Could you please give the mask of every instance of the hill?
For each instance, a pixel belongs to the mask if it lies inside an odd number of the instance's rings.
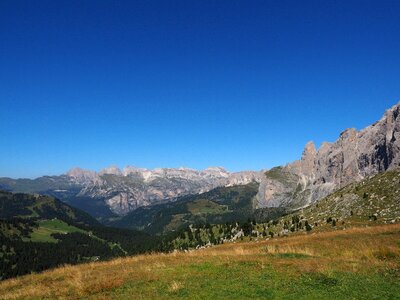
[[[400,291],[399,271],[400,267],[400,224],[394,224],[327,232],[255,242],[245,242],[231,243],[197,251],[162,254],[143,255],[103,262],[74,266],[67,266],[39,274],[29,275],[0,283],[1,299],[52,299],[56,298],[121,299],[133,298],[146,299],[316,299],[399,299]]]
[[[52,197],[39,195],[33,195],[0,191],[0,242],[1,246],[0,251],[1,262],[0,269],[0,279],[3,279],[36,271],[40,271],[66,263],[72,264],[96,260],[105,260],[114,257],[145,252],[158,248],[159,240],[141,232],[104,227],[88,214],[72,207]]]
[[[65,221],[88,226],[98,226],[101,224],[88,214],[78,209],[72,207],[54,198],[37,194],[33,195],[20,193],[13,193],[2,191],[0,191],[0,219],[21,218],[33,218],[48,219],[57,218]]]

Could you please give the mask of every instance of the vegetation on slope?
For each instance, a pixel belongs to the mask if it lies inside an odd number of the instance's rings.
[[[56,298],[119,299],[251,299],[399,299],[400,291],[400,224],[394,224],[319,233],[255,242],[245,242],[229,243],[215,247],[195,251],[164,254],[143,255],[103,262],[74,266],[67,266],[39,274],[29,275],[0,283],[1,299],[52,299]]]
[[[22,194],[15,194],[0,191],[0,280],[32,272],[40,271],[66,263],[73,264],[96,260],[106,260],[113,257],[129,255],[156,250],[160,243],[158,239],[140,232],[104,227],[88,214],[67,205],[51,197],[46,196]]]
[[[36,194],[34,195],[18,193],[13,193],[2,191],[0,191],[0,219],[23,218],[43,218],[48,219],[57,218],[66,222],[72,222],[78,224],[89,226],[96,226],[100,225],[95,219],[88,214],[82,211],[72,207],[51,197]]]

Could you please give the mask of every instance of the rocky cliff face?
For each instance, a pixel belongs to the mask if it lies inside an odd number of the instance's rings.
[[[157,169],[151,170],[132,167],[127,167],[123,170],[114,167],[110,167],[98,173],[87,175],[87,171],[73,169],[67,174],[83,186],[77,196],[81,197],[104,198],[107,204],[115,214],[123,215],[139,207],[155,204],[165,201],[172,201],[178,197],[189,194],[199,194],[220,186],[227,186],[245,184],[255,181],[260,181],[262,176],[260,172],[247,172],[229,173],[225,169],[217,167],[210,168],[200,171],[186,168],[172,169]]]
[[[334,143],[322,143],[318,151],[312,142],[307,143],[300,160],[289,164],[283,167],[278,167],[266,172],[260,186],[258,197],[258,206],[264,207],[289,206],[295,208],[307,205],[320,199],[333,191],[350,183],[389,169],[397,168],[400,164],[400,103],[386,111],[382,119],[370,126],[360,131],[352,128],[344,131]]]

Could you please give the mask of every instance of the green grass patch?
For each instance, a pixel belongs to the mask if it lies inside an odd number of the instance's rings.
[[[50,235],[54,233],[68,234],[66,233],[76,232],[87,233],[87,232],[76,227],[68,225],[68,224],[60,220],[56,219],[48,220],[39,221],[39,227],[33,231],[29,239],[34,242],[47,242],[56,243],[59,241]]]
[[[178,266],[157,271],[157,280],[147,279],[131,281],[113,291],[110,295],[116,299],[124,299],[130,295],[140,295],[145,299],[155,298],[160,299],[185,299],[189,297],[194,299],[319,299],[400,299],[400,282],[394,278],[373,273],[368,275],[354,273],[338,272],[327,275],[322,273],[314,272],[299,274],[292,272],[281,272],[276,270],[270,265],[262,265],[258,263],[249,261],[225,263],[214,262],[210,263],[200,263],[196,265]]]
[[[221,205],[212,201],[205,199],[201,199],[191,202],[187,203],[187,208],[190,213],[195,214],[218,214],[223,213],[228,211],[228,209],[227,205]]]

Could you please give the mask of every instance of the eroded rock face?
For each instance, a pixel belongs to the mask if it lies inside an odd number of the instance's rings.
[[[335,190],[355,181],[360,180],[368,176],[400,166],[400,103],[390,109],[386,111],[382,119],[370,126],[360,131],[353,128],[343,131],[334,143],[322,143],[318,152],[312,142],[307,143],[300,160],[279,168],[275,168],[267,172],[260,185],[260,190],[257,196],[259,207],[289,206],[295,208],[302,207],[318,200]]]
[[[246,184],[255,181],[260,182],[263,176],[261,172],[254,172],[250,171],[231,173],[220,167],[212,167],[201,171],[185,168],[162,168],[151,170],[141,168],[137,168],[128,166],[122,171],[115,167],[109,167],[97,173],[76,168],[66,173],[73,181],[82,187],[76,197],[85,197],[103,199],[113,212],[119,215],[123,215],[139,207],[155,204],[167,201],[173,201],[178,197],[190,194],[196,194],[206,192],[216,187]]]

